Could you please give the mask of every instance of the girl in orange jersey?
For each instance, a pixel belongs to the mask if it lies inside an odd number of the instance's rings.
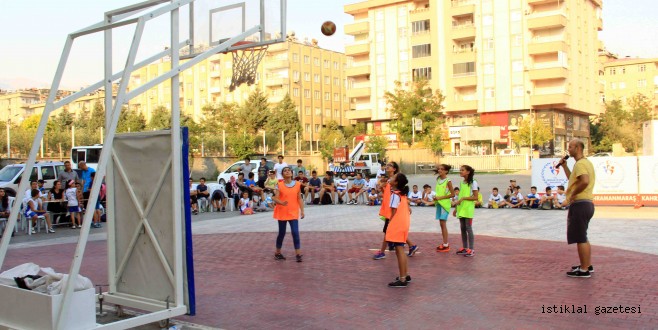
[[[407,255],[404,250],[404,246],[407,241],[410,225],[410,212],[409,203],[407,198],[409,191],[407,178],[403,173],[398,173],[389,181],[392,188],[392,192],[390,198],[390,202],[391,216],[385,238],[387,242],[395,247],[396,254],[398,262],[399,274],[395,281],[388,284],[389,287],[400,288],[406,287],[411,278],[407,269]]]
[[[386,233],[390,217],[391,219],[391,211],[390,204],[391,188],[390,179],[392,179],[395,175],[399,173],[399,165],[395,162],[389,162],[386,166],[386,173],[389,178],[389,183],[386,184],[383,189],[383,195],[379,215],[385,222],[383,229],[383,232]],[[372,257],[374,260],[378,260],[382,259],[386,257],[385,251],[387,243],[385,238],[382,243],[380,251]],[[419,250],[418,246],[413,244],[410,240],[406,240],[409,248],[408,256],[412,256]],[[392,251],[394,247],[390,246],[388,247]]]
[[[287,259],[281,253],[281,249],[286,232],[287,223],[290,223],[291,231],[293,239],[297,262],[302,262],[302,256],[300,248],[300,242],[298,222],[301,210],[301,219],[305,217],[304,210],[304,204],[301,195],[301,184],[297,181],[293,181],[293,176],[292,169],[286,166],[282,170],[283,179],[277,183],[277,188],[274,192],[273,200],[275,204],[273,218],[278,220],[279,232],[276,241],[276,245],[275,260],[283,260]]]

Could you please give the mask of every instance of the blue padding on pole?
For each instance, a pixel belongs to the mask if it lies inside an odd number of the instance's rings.
[[[182,143],[182,150],[181,154],[182,158],[182,170],[184,206],[185,222],[185,242],[186,264],[189,311],[188,315],[195,315],[196,310],[195,301],[194,263],[193,258],[192,224],[191,207],[189,184],[190,174],[188,157],[189,151],[189,131],[187,127],[181,127]]]

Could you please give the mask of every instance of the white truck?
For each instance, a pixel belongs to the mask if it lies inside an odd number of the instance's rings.
[[[356,146],[352,152],[349,152],[348,146],[335,148],[333,162],[329,168],[332,171],[337,174],[347,173],[348,175],[353,177],[358,173],[362,173],[364,177],[367,176],[375,176],[381,167],[378,153],[362,153],[365,148],[365,144],[362,140]]]

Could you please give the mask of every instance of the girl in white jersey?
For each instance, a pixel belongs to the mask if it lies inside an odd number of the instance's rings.
[[[66,186],[65,197],[67,201],[67,206],[71,217],[71,221],[72,225],[71,228],[75,229],[76,228],[81,228],[80,211],[79,205],[77,197],[77,189],[75,185],[75,181],[70,179]],[[77,227],[76,224],[76,219],[77,221]]]

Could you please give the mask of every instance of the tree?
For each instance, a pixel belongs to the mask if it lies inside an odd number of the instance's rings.
[[[75,119],[73,114],[69,112],[67,108],[66,107],[61,110],[61,111],[52,121],[57,128],[62,129],[70,129],[71,125],[73,125]]]
[[[525,118],[519,124],[519,128],[517,132],[511,132],[513,141],[522,146],[530,146],[531,140],[533,145],[537,145],[541,146],[553,139],[553,135],[550,128],[541,121]]]
[[[227,143],[229,148],[232,152],[233,156],[241,159],[254,153],[255,137],[254,135],[245,132],[241,133],[236,133],[230,134],[227,138]]]
[[[363,122],[359,122],[355,125],[343,126],[343,131],[346,139],[349,141],[353,140],[356,137],[361,135],[365,135],[367,132],[366,124]]]
[[[329,159],[333,157],[333,151],[335,147],[347,145],[347,141],[337,122],[332,120],[327,123],[326,127],[321,130],[320,135],[320,140],[322,143],[319,148],[322,156],[325,159]]]
[[[284,132],[286,143],[295,141],[296,133],[301,131],[301,125],[296,111],[296,107],[288,93],[282,100],[272,111],[272,114],[267,119],[267,123],[265,126],[266,132],[279,135],[282,131]]]
[[[105,111],[104,107],[100,102],[96,102],[93,107],[91,113],[88,123],[88,127],[92,129],[100,129],[101,127],[105,127]]]
[[[386,137],[382,136],[375,136],[370,138],[367,144],[367,149],[369,153],[377,153],[379,157],[378,158],[380,159],[384,159],[385,158],[386,148],[388,144],[388,140]]]
[[[420,80],[413,83],[411,90],[405,90],[399,81],[395,81],[395,92],[386,92],[385,97],[388,104],[388,111],[390,111],[394,127],[402,140],[411,146],[413,133],[412,130],[412,119],[414,118],[422,120],[423,126],[422,130],[417,133],[419,140],[442,121],[443,102],[445,98],[442,94],[440,90],[432,91],[428,81],[424,80]]]
[[[73,124],[76,128],[77,129],[78,128],[87,127],[89,122],[89,115],[90,117],[89,110],[85,107],[83,107],[80,112],[77,113],[77,116]]]
[[[171,127],[171,113],[166,107],[162,106],[157,106],[153,111],[150,119],[147,124],[146,128],[149,130],[157,130],[169,128]]]
[[[444,136],[443,128],[439,125],[435,125],[431,130],[425,137],[424,141],[426,146],[436,155],[442,155],[444,144],[443,134]]]
[[[269,104],[267,98],[260,89],[257,89],[250,94],[244,105],[239,108],[236,114],[236,118],[237,122],[235,124],[236,131],[241,131],[245,130],[247,133],[254,134],[263,129],[267,121],[268,116],[270,115]]]
[[[124,107],[122,108],[117,128],[117,132],[125,133],[126,132],[138,132],[146,130],[146,120],[144,116],[140,112],[128,109]]]
[[[637,94],[628,100],[627,105],[627,109],[624,109],[622,101],[618,99],[613,100],[606,104],[606,108],[605,112],[598,116],[591,125],[592,142],[595,151],[599,152],[612,150],[612,144],[616,143],[620,143],[625,147],[628,152],[634,152],[638,150],[642,143],[642,123],[650,118],[651,105],[648,99],[642,94]]]

